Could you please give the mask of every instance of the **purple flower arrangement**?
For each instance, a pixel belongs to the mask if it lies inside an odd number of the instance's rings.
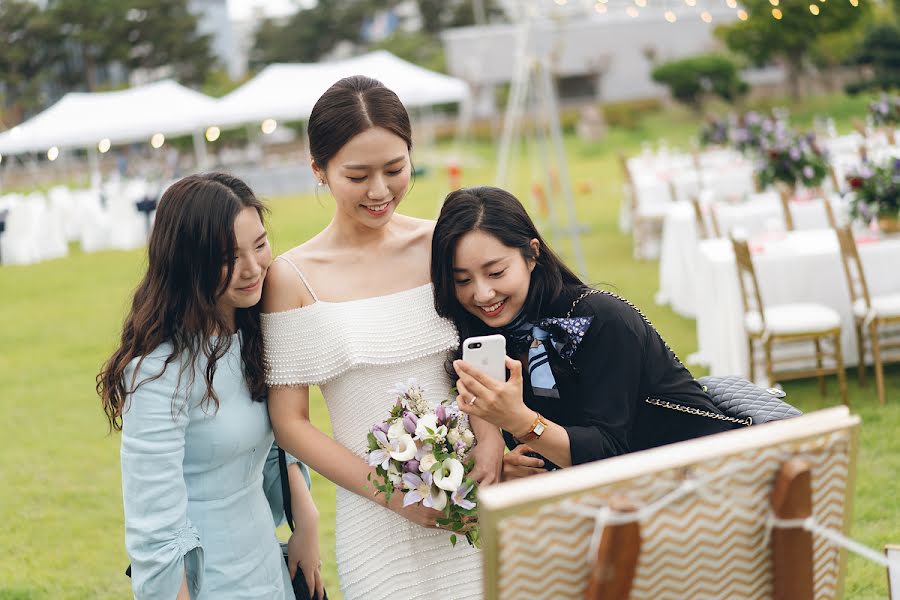
[[[474,462],[468,455],[476,442],[466,415],[459,410],[453,400],[432,408],[425,399],[423,390],[413,379],[406,384],[399,384],[392,392],[396,394],[396,401],[386,421],[373,425],[367,436],[369,466],[375,466],[377,477],[368,477],[378,493],[383,493],[388,501],[395,492],[404,494],[403,506],[418,504],[444,512],[438,523],[451,531],[450,542],[455,546],[458,534],[464,535],[471,546],[480,547],[481,543],[476,518],[476,497],[477,485],[470,475]]]
[[[869,104],[868,109],[873,125],[877,127],[886,126],[895,126],[900,124],[900,97],[891,95],[883,94],[880,99]]]
[[[777,183],[782,183],[792,187],[800,186],[811,188],[820,185],[828,173],[828,162],[826,154],[816,143],[814,134],[799,134],[786,128],[776,127],[770,139],[763,144],[756,170],[756,175],[761,188]]]
[[[701,147],[729,145],[730,140],[730,131],[731,125],[728,119],[722,118],[723,119],[708,118],[700,130],[699,135],[699,140]]]
[[[867,224],[874,219],[890,219],[895,220],[900,218],[900,159],[894,158],[887,164],[875,166],[865,163],[856,170],[848,174],[846,178],[852,192],[850,213],[852,218]]]

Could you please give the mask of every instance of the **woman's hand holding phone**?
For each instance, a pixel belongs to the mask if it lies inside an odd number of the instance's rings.
[[[457,404],[463,412],[483,419],[515,435],[523,433],[528,430],[535,418],[536,413],[524,404],[523,391],[522,364],[518,361],[505,356],[504,366],[511,372],[508,381],[501,381],[489,376],[479,369],[463,360],[454,361],[453,365],[459,377],[457,384],[458,395]]]

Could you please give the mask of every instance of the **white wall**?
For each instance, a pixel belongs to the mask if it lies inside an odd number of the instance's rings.
[[[650,76],[653,66],[645,54],[653,52],[656,63],[720,49],[722,44],[713,36],[714,26],[736,20],[735,12],[724,7],[711,11],[714,20],[708,24],[699,19],[699,9],[683,7],[675,10],[678,20],[675,24],[666,22],[661,10],[646,10],[636,19],[623,14],[594,16],[586,15],[564,23],[544,22],[534,26],[530,51],[534,55],[553,55],[556,74],[562,76],[589,74],[605,66],[606,72],[601,84],[601,101],[611,101],[664,96],[667,89],[654,83]],[[508,82],[513,72],[517,25],[492,25],[447,30],[443,33],[448,69],[452,75],[475,82],[496,83]]]

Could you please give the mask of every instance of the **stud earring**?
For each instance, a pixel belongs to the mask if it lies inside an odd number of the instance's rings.
[[[326,185],[324,180],[318,180],[318,186],[321,187],[325,186]]]

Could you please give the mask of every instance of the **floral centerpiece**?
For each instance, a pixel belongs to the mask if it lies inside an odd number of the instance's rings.
[[[718,118],[708,117],[705,122],[701,127],[699,134],[699,140],[701,147],[716,146],[722,146],[728,144],[730,139],[730,121],[726,118]]]
[[[868,109],[869,114],[872,120],[872,124],[876,127],[890,126],[892,127],[900,124],[900,97],[896,96],[889,96],[884,93],[879,100],[869,104]]]
[[[475,498],[477,485],[469,474],[475,464],[467,455],[476,442],[466,417],[450,399],[433,409],[425,399],[423,390],[413,379],[406,384],[398,385],[392,392],[396,392],[396,401],[386,421],[373,425],[368,435],[368,464],[376,468],[377,477],[370,477],[373,486],[389,500],[394,493],[404,493],[404,507],[417,503],[444,512],[444,517],[437,520],[439,524],[454,532],[449,539],[454,546],[457,541],[457,533],[463,533],[471,546],[480,547],[479,529],[475,523],[476,509]]]
[[[762,188],[778,183],[782,183],[792,187],[802,186],[811,189],[821,184],[828,172],[828,162],[825,153],[817,145],[813,134],[801,135],[791,132],[776,132],[771,141],[763,147],[760,160],[757,166],[757,178]]]
[[[849,173],[846,178],[852,192],[850,203],[850,213],[852,218],[867,223],[877,218],[881,230],[894,233],[900,231],[898,223],[900,219],[900,159],[893,159],[890,163],[877,166],[863,164],[856,170]]]
[[[783,129],[778,122],[772,119],[753,111],[749,111],[738,117],[736,125],[730,130],[730,137],[733,147],[744,154],[759,152],[771,139],[777,130]]]

